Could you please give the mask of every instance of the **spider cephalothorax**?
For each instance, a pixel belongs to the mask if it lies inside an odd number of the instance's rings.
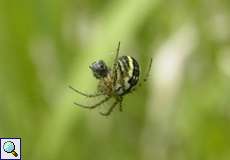
[[[87,94],[80,91],[70,86],[70,88],[74,90],[76,92],[84,96],[89,97],[105,96],[105,98],[99,102],[91,106],[83,105],[75,102],[74,104],[84,108],[87,108],[92,109],[97,107],[109,100],[110,99],[114,97],[115,101],[107,112],[105,113],[100,112],[101,115],[105,115],[105,116],[109,115],[116,106],[118,103],[120,107],[119,108],[121,112],[122,110],[122,106],[123,96],[128,93],[131,93],[135,88],[139,80],[140,70],[138,62],[132,57],[130,56],[122,56],[118,58],[120,45],[120,42],[119,42],[115,59],[112,69],[108,68],[107,66],[103,60],[99,60],[94,62],[90,67],[92,71],[95,78],[99,80],[97,94]],[[146,81],[151,68],[152,59],[151,58],[149,67],[144,78],[144,81]]]

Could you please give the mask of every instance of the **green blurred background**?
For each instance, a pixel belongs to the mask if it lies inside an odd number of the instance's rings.
[[[75,0],[0,0],[0,137],[21,137],[23,160],[54,160],[58,159],[97,160],[154,160],[230,160],[230,28],[230,0],[224,0],[117,0],[90,0],[81,1]],[[85,99],[68,89],[69,84],[81,90],[91,93],[95,91],[97,83],[88,67],[94,61],[98,59],[104,59],[108,64],[112,64],[114,53],[119,40],[121,43],[121,55],[131,55],[139,61],[143,74],[151,56],[153,59],[153,65],[148,82],[134,93],[127,96],[123,104],[124,110],[121,114],[116,108],[110,117],[103,117],[98,114],[99,111],[108,109],[109,104],[105,104],[101,108],[90,111],[73,105],[74,100],[83,103],[93,103],[99,99],[89,100]]]

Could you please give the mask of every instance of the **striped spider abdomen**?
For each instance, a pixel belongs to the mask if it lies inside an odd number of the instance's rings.
[[[116,67],[113,79],[114,83],[114,92],[118,95],[124,95],[129,92],[134,87],[135,87],[139,80],[140,69],[139,66],[138,62],[132,57],[130,56],[121,56],[116,63]]]

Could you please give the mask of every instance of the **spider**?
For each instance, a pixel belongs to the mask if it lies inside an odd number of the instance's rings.
[[[83,96],[90,98],[101,96],[105,96],[104,99],[93,105],[85,105],[74,102],[75,105],[85,108],[89,109],[93,109],[112,99],[115,99],[115,101],[111,106],[107,112],[100,112],[101,115],[106,116],[110,115],[114,108],[119,104],[119,110],[122,111],[122,107],[123,97],[127,94],[132,92],[137,88],[138,80],[139,82],[140,68],[138,63],[133,57],[129,56],[123,56],[119,57],[120,43],[120,41],[116,50],[116,54],[113,65],[112,69],[107,66],[103,60],[99,60],[92,63],[89,67],[92,71],[95,78],[99,80],[98,84],[98,88],[96,94],[88,94],[76,89],[71,86],[69,86],[70,89]],[[149,64],[148,69],[144,77],[143,82],[147,81],[148,76],[151,69],[152,61],[152,57]],[[142,86],[140,82],[138,86]]]

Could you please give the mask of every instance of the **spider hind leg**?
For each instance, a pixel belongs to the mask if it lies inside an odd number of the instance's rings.
[[[115,101],[112,106],[111,106],[107,112],[101,112],[99,113],[103,116],[109,116],[118,103],[120,101]]]
[[[152,65],[152,59],[151,57],[149,64],[149,65],[146,72],[145,73],[145,74],[142,80],[138,85],[139,86],[137,86],[130,91],[130,93],[134,92],[137,88],[141,87],[143,83],[147,82],[147,80],[148,80]]]
[[[151,57],[147,71],[143,80],[145,82],[148,80],[149,74],[151,70],[152,64],[152,59]]]
[[[109,116],[112,112],[114,108],[115,108],[118,103],[119,103],[119,109],[121,113],[122,111],[122,105],[123,97],[117,97],[116,100],[112,105],[107,112],[100,112],[101,115],[105,116]]]

